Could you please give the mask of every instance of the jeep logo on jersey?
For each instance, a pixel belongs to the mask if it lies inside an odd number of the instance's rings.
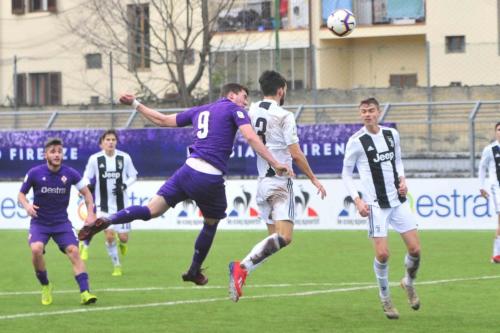
[[[387,152],[383,153],[377,153],[376,157],[373,160],[373,162],[378,163],[378,162],[391,161],[394,159],[394,152]]]
[[[116,179],[120,178],[120,172],[112,171],[106,171],[106,172],[102,174],[102,178],[107,179]]]

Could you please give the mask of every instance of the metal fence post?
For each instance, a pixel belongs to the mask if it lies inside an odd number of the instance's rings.
[[[470,171],[471,177],[475,177],[475,119],[478,112],[481,106],[481,101],[477,101],[472,110],[469,116],[469,140],[470,162]]]

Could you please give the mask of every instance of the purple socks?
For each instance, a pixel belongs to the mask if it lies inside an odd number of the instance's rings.
[[[198,273],[210,249],[216,233],[218,224],[210,225],[204,223],[202,228],[196,240],[195,245],[195,251],[193,257],[191,266],[188,273],[195,275],[194,274]]]
[[[117,212],[110,217],[111,224],[122,224],[131,222],[135,220],[142,220],[146,221],[151,219],[151,214],[149,208],[146,206],[131,206]]]

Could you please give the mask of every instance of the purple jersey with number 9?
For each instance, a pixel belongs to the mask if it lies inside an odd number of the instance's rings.
[[[192,108],[176,115],[176,122],[178,127],[193,125],[193,143],[189,148],[190,156],[200,158],[204,160],[223,172],[227,174],[227,163],[232,152],[235,136],[239,126],[251,123],[245,110],[226,98],[222,98],[215,102]]]

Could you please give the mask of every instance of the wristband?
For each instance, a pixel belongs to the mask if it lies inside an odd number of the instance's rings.
[[[136,108],[141,104],[137,99],[134,99],[133,103],[132,101],[132,106],[134,109],[138,109]]]

